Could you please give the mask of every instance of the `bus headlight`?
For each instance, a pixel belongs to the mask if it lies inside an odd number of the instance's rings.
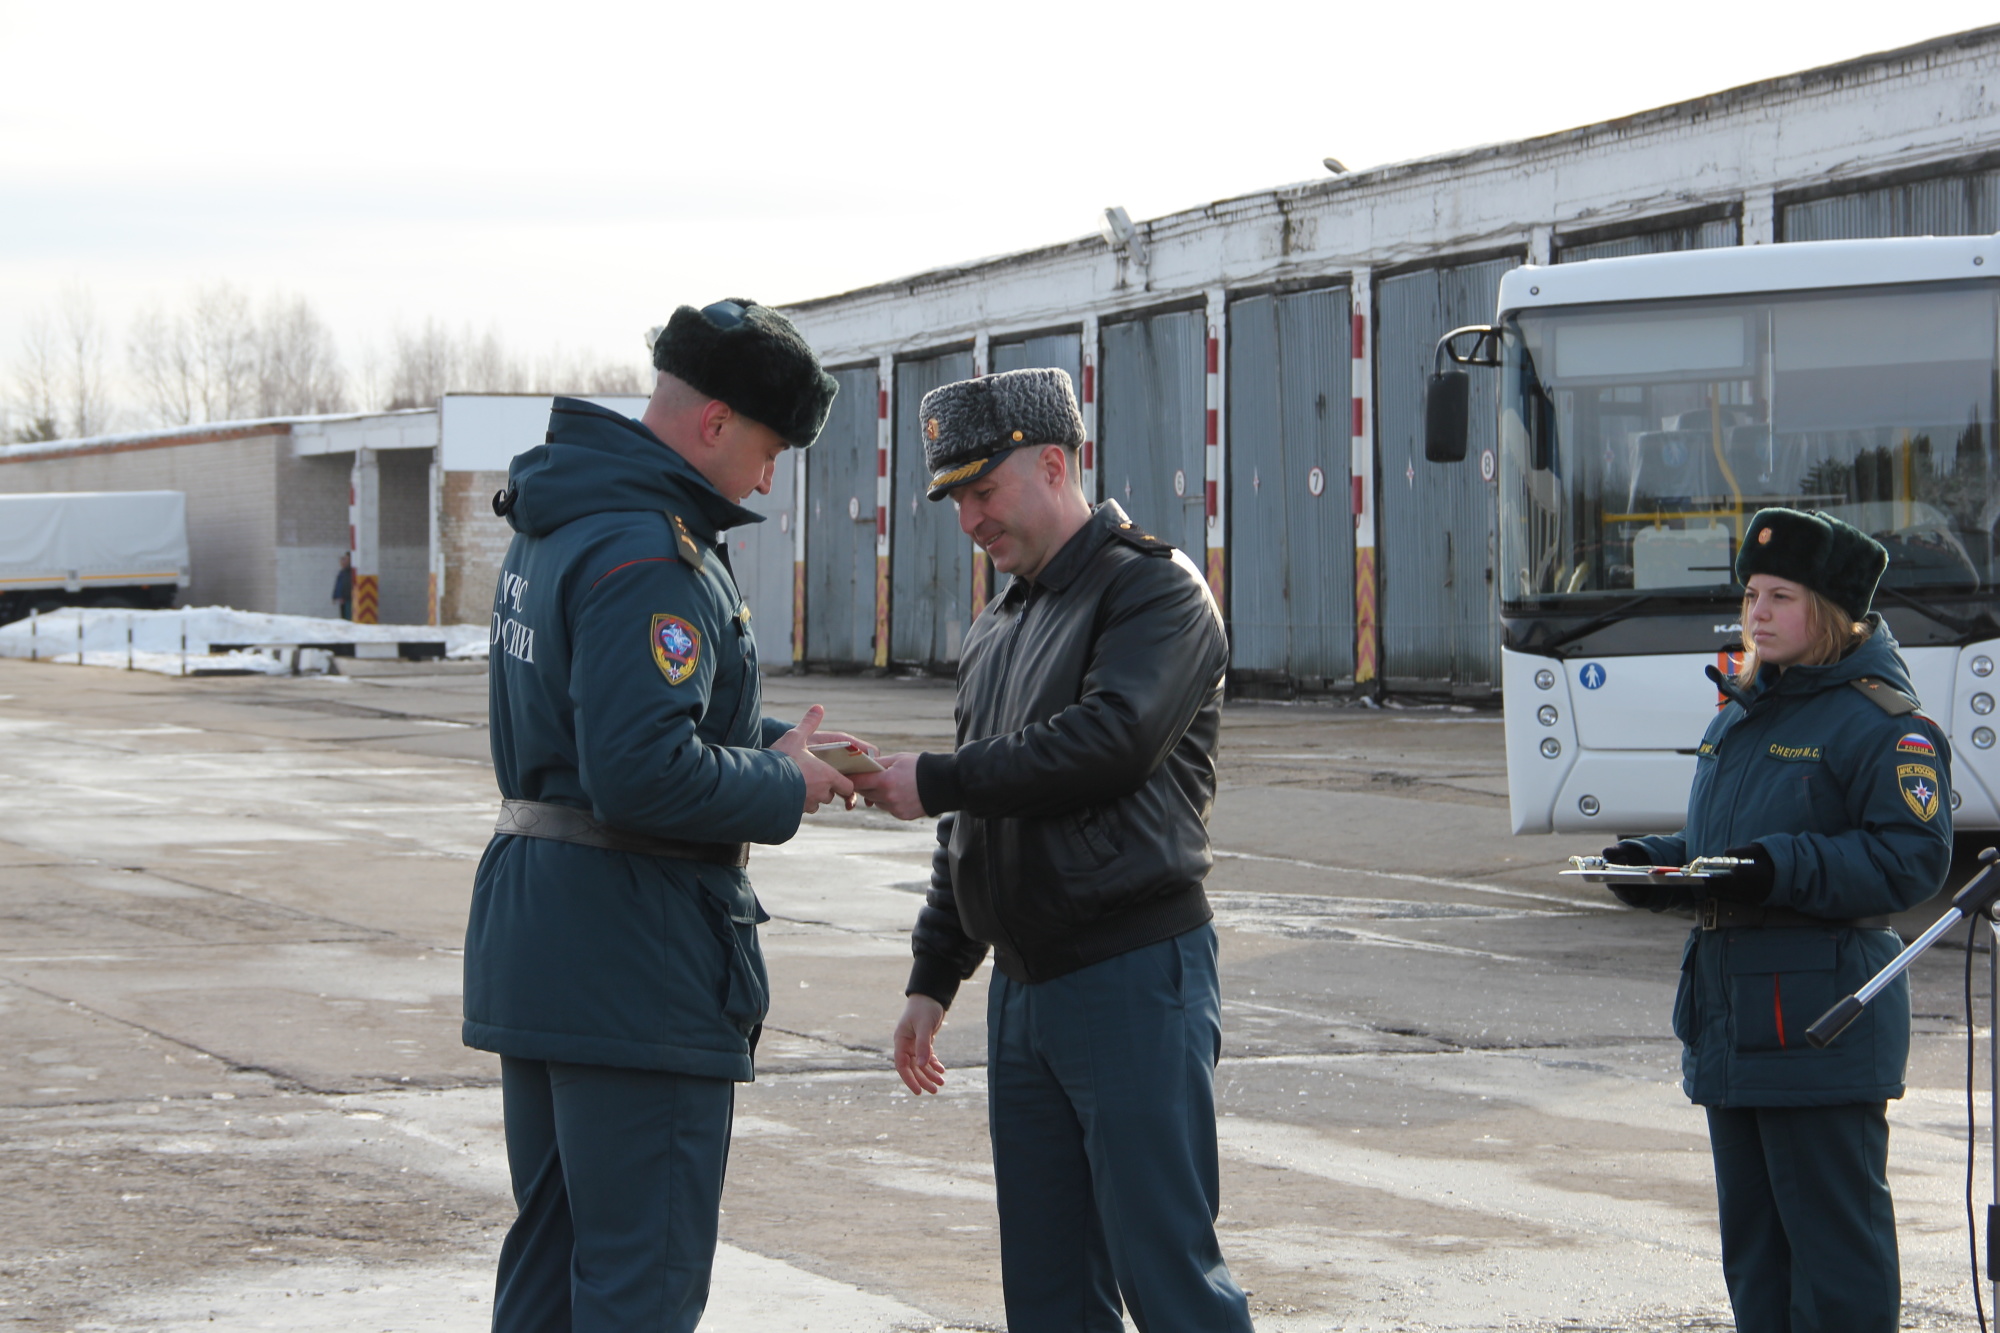
[[[1555,726],[1559,719],[1559,711],[1552,705],[1545,704],[1538,709],[1537,716],[1539,722],[1543,725],[1549,727]],[[1986,711],[1990,711],[1990,698],[1989,707]]]
[[[1954,812],[1958,810],[1961,804],[1962,799],[1960,794],[1957,790],[1953,790],[1950,795],[1950,807]]]
[[[1990,694],[1982,692],[1973,695],[1969,701],[1970,708],[1975,713],[1981,715],[1988,715],[1994,711],[1995,703],[1994,697]]]
[[[1540,752],[1545,758],[1552,759],[1558,758],[1563,750],[1560,743],[1555,737],[1546,737],[1540,744]],[[1992,742],[1992,733],[1988,731],[1983,731],[1987,738],[1984,744],[1990,746]],[[1980,744],[1977,733],[1973,742]]]
[[[1982,678],[1990,676],[1994,670],[1994,663],[1992,658],[1982,654],[1972,659],[1969,665],[1973,675]]]
[[[1972,744],[1977,748],[1984,749],[1991,749],[1995,743],[1995,733],[1991,728],[1981,727],[1974,730],[1971,737]]]
[[[1578,806],[1581,813],[1587,817],[1595,817],[1601,810],[1599,799],[1592,795],[1585,795],[1579,798]]]
[[[1540,669],[1535,674],[1533,678],[1536,687],[1543,690],[1549,690],[1553,688],[1556,679],[1554,673],[1547,669]],[[1988,665],[1990,671],[1990,661]]]

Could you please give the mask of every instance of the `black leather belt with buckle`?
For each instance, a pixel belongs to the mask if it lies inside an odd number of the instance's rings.
[[[662,838],[614,829],[595,820],[585,810],[552,803],[512,799],[504,800],[494,833],[533,837],[637,854],[691,860],[737,868],[748,866],[750,844],[704,842]]]
[[[1890,927],[1889,917],[1885,916],[1845,919],[1821,918],[1783,907],[1765,907],[1726,902],[1712,898],[1701,901],[1699,908],[1700,929],[1813,927],[1828,929],[1885,929]]]

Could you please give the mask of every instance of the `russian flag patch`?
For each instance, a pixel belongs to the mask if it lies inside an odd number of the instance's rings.
[[[1933,757],[1937,754],[1935,744],[1923,733],[1908,733],[1899,739],[1896,745],[1897,752],[1920,754]]]

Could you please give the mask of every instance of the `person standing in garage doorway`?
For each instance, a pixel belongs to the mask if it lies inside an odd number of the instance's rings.
[[[339,559],[339,564],[330,599],[336,604],[338,617],[343,620],[351,621],[353,608],[353,574],[351,554],[343,552]]]

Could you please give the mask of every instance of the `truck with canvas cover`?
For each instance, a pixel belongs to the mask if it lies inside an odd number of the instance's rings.
[[[1469,442],[1498,507],[1503,682],[1510,802],[1515,832],[1600,832],[1607,838],[1680,828],[1703,732],[1719,701],[1704,667],[1732,671],[1743,646],[1733,562],[1749,518],[1768,505],[1825,511],[1874,536],[1891,556],[1874,604],[1900,644],[1923,709],[1951,737],[1954,822],[1960,829],[2000,829],[2000,465],[2000,236],[1786,243],[1521,267],[1502,279],[1495,324],[1456,330],[1441,340],[1426,402],[1426,457],[1466,467],[1468,399],[1473,386],[1498,395],[1496,437]]]
[[[0,494],[0,625],[27,616],[30,612],[66,606],[165,608],[172,605],[178,590],[188,586],[190,570],[185,494],[175,491]]]

